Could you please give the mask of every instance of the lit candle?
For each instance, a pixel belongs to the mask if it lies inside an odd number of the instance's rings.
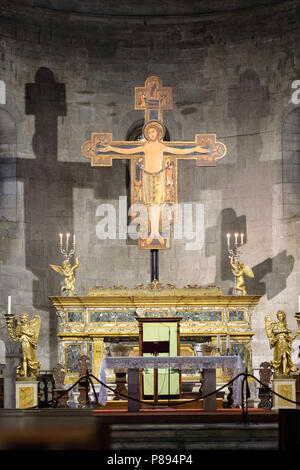
[[[8,296],[8,313],[10,316],[11,312],[11,296]]]
[[[60,238],[60,247],[62,247],[62,235],[63,237],[62,233],[59,234]]]
[[[68,246],[70,234],[68,233],[67,232],[66,246],[66,251],[68,251]]]
[[[220,348],[220,335],[217,335],[217,349],[219,352]]]
[[[237,243],[238,233],[235,233],[235,243],[237,246]]]
[[[73,246],[75,246],[75,233],[73,236]]]
[[[241,237],[241,245],[243,245],[243,241],[244,235],[242,232]]]
[[[228,232],[227,237],[227,244],[229,248],[230,246],[230,235]]]

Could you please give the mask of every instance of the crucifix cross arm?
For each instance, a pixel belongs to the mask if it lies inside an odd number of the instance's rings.
[[[85,157],[91,159],[91,166],[112,166],[113,159],[122,159],[126,158],[130,159],[132,156],[140,154],[143,143],[138,142],[118,141],[112,142],[112,133],[92,133],[91,140],[85,142],[82,146],[82,153]]]
[[[166,152],[175,155],[187,155],[191,154],[195,152],[205,154],[209,153],[208,152],[207,148],[204,148],[199,145],[198,146],[194,146],[190,148],[185,148],[171,147],[167,145],[164,145],[164,152]]]
[[[132,146],[133,144],[130,145],[130,147],[119,147],[108,145],[101,149],[102,152],[106,152],[110,151],[114,152],[118,154],[127,155],[136,155],[140,153],[141,151],[140,147],[144,144],[137,144],[136,141],[133,148]]]

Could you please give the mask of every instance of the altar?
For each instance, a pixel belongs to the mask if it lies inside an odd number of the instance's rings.
[[[85,355],[89,357],[92,374],[98,378],[102,359],[108,355],[110,345],[117,342],[130,349],[129,357],[139,356],[139,330],[137,317],[181,317],[180,328],[180,356],[195,356],[198,345],[208,345],[205,355],[216,356],[225,354],[240,356],[244,368],[252,372],[252,351],[251,340],[254,333],[251,326],[251,319],[261,295],[224,295],[221,288],[213,286],[203,287],[189,285],[181,288],[170,284],[164,285],[156,280],[149,284],[132,287],[116,286],[109,288],[99,286],[90,289],[86,296],[54,296],[50,297],[59,320],[58,334],[59,342],[59,362],[65,366],[65,384],[72,384],[79,378],[78,363],[80,356]],[[182,383],[194,381],[188,373],[182,375]],[[217,383],[224,383],[228,378],[217,374]],[[114,381],[113,375],[108,381]]]
[[[106,369],[112,369],[127,368],[129,373],[130,368],[135,374],[127,374],[131,379],[128,380],[128,396],[136,398],[133,404],[129,398],[128,403],[128,411],[139,411],[139,406],[138,401],[140,397],[138,382],[139,369],[149,368],[149,367],[157,369],[163,367],[180,369],[193,368],[200,369],[202,373],[206,371],[216,371],[217,367],[222,369],[229,368],[233,370],[233,379],[236,378],[233,383],[233,403],[237,405],[241,405],[242,376],[239,376],[243,371],[241,356],[190,357],[172,357],[107,357],[102,360],[99,377],[101,383],[99,393],[99,404],[105,406],[107,402],[106,375]],[[207,394],[216,390],[216,374],[214,374],[214,379],[206,390]],[[214,402],[210,410],[216,410],[216,395],[207,400]],[[204,409],[206,409],[205,402]]]

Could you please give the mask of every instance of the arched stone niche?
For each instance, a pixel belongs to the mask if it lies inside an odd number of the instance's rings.
[[[283,196],[283,214],[285,218],[300,217],[300,106],[288,114],[283,126],[282,135],[282,174]]]
[[[0,108],[0,186],[1,208],[0,221],[11,222],[15,222],[17,217],[17,197],[16,174],[16,145],[17,139],[16,124],[13,118],[6,109]]]
[[[4,81],[2,80],[0,80],[0,103],[1,105],[5,105],[6,103],[6,85]]]

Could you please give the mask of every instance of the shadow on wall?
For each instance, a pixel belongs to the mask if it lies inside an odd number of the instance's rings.
[[[291,274],[294,266],[294,257],[291,255],[287,255],[287,250],[284,250],[272,258],[268,258],[264,261],[253,267],[252,268],[254,275],[254,279],[246,278],[245,281],[247,292],[260,295],[266,294],[268,300],[272,299],[286,288],[288,276]],[[264,278],[264,282],[260,281]]]
[[[294,265],[294,256],[288,255],[286,249],[272,258],[268,258],[262,262],[252,267],[254,278],[245,277],[246,292],[255,295],[267,295],[268,300],[276,296],[286,288],[287,280],[293,269]],[[220,259],[219,263],[221,270],[221,277],[220,281],[230,280],[234,279],[229,262],[226,241],[226,233],[245,233],[244,241],[246,245],[247,241],[247,227],[245,215],[237,217],[234,210],[228,208],[221,211],[221,237],[222,243],[220,251]],[[245,262],[242,254],[241,261]]]
[[[17,177],[24,185],[25,258],[26,269],[32,272],[35,279],[32,286],[33,306],[38,309],[48,311],[51,306],[48,296],[59,295],[62,278],[52,271],[48,264],[61,264],[62,260],[58,247],[59,238],[58,234],[67,232],[74,233],[74,218],[73,214],[76,209],[73,193],[75,188],[83,188],[94,189],[94,200],[92,205],[86,207],[86,211],[91,212],[86,218],[88,227],[83,224],[81,229],[84,233],[89,232],[86,238],[93,248],[100,243],[96,235],[96,199],[118,198],[120,191],[120,186],[115,183],[125,179],[124,165],[116,164],[113,173],[110,168],[97,169],[91,168],[89,163],[82,158],[82,163],[58,161],[58,117],[67,115],[66,93],[65,84],[56,82],[53,72],[47,68],[43,67],[38,70],[35,76],[35,82],[25,84],[25,114],[34,116],[35,130],[32,140],[32,146],[35,159],[18,159],[17,172]],[[57,341],[55,333],[57,327],[55,315],[50,315],[50,343]],[[82,154],[78,147],[78,156]],[[96,268],[93,276],[97,276]],[[109,194],[107,188],[112,188]],[[80,255],[80,246],[77,253]],[[111,172],[112,178],[108,179]]]
[[[293,217],[300,217],[300,135],[300,108],[298,108],[289,113],[285,120],[282,131],[282,186],[283,208],[284,217],[288,218]]]
[[[207,240],[211,240],[215,243],[206,243],[206,257],[216,256],[216,277],[214,283],[217,285],[224,284],[224,281],[232,281],[233,277],[229,261],[229,255],[227,251],[227,239],[226,235],[229,233],[233,234],[236,233],[244,233],[244,243],[247,243],[247,233],[246,216],[244,215],[237,217],[236,213],[232,208],[227,208],[222,210],[217,220],[216,226],[207,228],[205,238]]]
[[[60,291],[61,278],[49,268],[49,263],[60,264],[62,260],[58,248],[58,234],[67,232],[74,233],[74,224],[73,213],[77,203],[73,199],[73,188],[89,188],[94,189],[94,202],[98,198],[102,199],[113,198],[118,199],[120,188],[116,182],[123,177],[125,183],[125,171],[123,165],[115,165],[114,171],[110,168],[96,169],[90,167],[90,163],[83,158],[81,163],[58,161],[58,117],[67,115],[66,95],[65,84],[56,82],[53,72],[44,66],[37,71],[34,83],[27,83],[25,87],[25,113],[35,117],[35,131],[32,142],[35,159],[18,159],[18,178],[24,182],[25,238],[26,266],[37,278],[33,283],[33,305],[38,308],[49,309],[48,295],[57,295]],[[92,225],[89,236],[89,242],[94,248],[99,242],[96,236],[96,217],[94,212],[94,220],[86,219],[90,225],[94,222],[94,231]],[[96,207],[96,201],[94,205],[87,206],[87,210],[93,212]],[[89,227],[82,227],[82,230],[88,231]],[[107,176],[112,173],[111,181]],[[78,156],[82,150],[78,147]],[[112,190],[108,193],[108,186]],[[80,246],[77,253],[80,255]]]
[[[256,195],[256,185],[248,186],[250,172],[257,177],[257,185],[263,184],[265,197],[269,193],[269,200],[265,202],[271,207],[272,203],[271,197],[272,191],[267,190],[267,177],[270,173],[269,163],[261,162],[260,157],[262,150],[262,144],[260,119],[266,117],[270,114],[269,97],[269,92],[266,86],[261,85],[259,76],[255,70],[248,69],[240,75],[239,83],[228,90],[228,118],[236,118],[236,152],[239,159],[232,170],[239,173],[239,184],[243,186],[247,185],[248,191],[252,190],[253,194],[249,193],[249,198]],[[254,279],[245,277],[246,290],[248,294],[266,295],[269,300],[285,289],[287,280],[294,267],[294,257],[288,255],[286,249],[272,258],[266,259],[252,268],[254,275]],[[230,280],[234,283],[234,278],[230,267],[226,245],[226,233],[245,233],[244,240],[247,244],[247,223],[245,215],[237,217],[235,210],[231,208],[226,208],[221,213],[217,224],[220,228],[221,234],[221,244],[218,248],[217,263],[217,270],[220,274],[216,279],[216,284]],[[271,180],[268,185],[271,186]]]

